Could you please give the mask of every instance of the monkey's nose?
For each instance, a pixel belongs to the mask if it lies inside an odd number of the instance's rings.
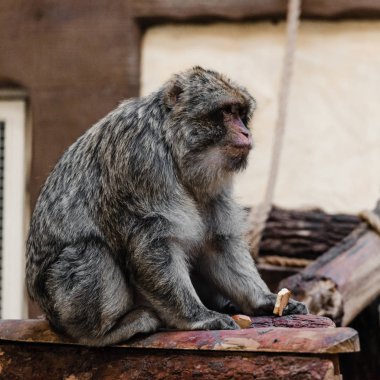
[[[248,149],[248,150],[252,148],[252,139],[249,133],[250,132],[246,132],[240,131],[241,132],[236,135],[232,144],[235,148],[242,149]]]
[[[247,139],[249,137],[249,133],[248,130],[241,130],[240,133],[243,134]]]

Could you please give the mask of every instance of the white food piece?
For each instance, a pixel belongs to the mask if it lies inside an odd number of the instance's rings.
[[[239,327],[243,329],[248,328],[251,326],[252,322],[250,317],[245,315],[237,314],[239,315],[233,315],[232,317],[239,326]]]
[[[278,292],[275,306],[273,312],[273,314],[280,316],[282,316],[283,311],[284,309],[287,305],[288,304],[291,293],[287,288],[283,288]]]

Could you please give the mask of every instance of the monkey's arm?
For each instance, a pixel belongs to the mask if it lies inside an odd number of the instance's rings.
[[[210,280],[223,295],[233,301],[244,313],[252,315],[268,315],[272,314],[276,299],[276,294],[271,293],[267,286],[261,278],[251,257],[246,244],[239,236],[218,236],[216,240],[210,244],[210,247],[204,255],[202,265],[200,269]],[[294,300],[290,300],[288,306],[284,309],[284,314],[305,314],[308,312],[305,305]]]
[[[185,256],[179,245],[169,239],[163,238],[152,239],[139,239],[139,244],[134,251],[131,263],[135,285],[138,291],[142,293],[168,327],[193,330],[204,329],[239,329],[238,325],[229,316],[207,309],[201,302],[191,282],[188,267]]]

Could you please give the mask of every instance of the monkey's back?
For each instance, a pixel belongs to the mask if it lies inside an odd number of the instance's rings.
[[[149,114],[149,109],[145,109],[143,99],[132,99],[122,104],[91,128],[67,149],[48,177],[37,201],[32,217],[27,244],[26,267],[26,277],[28,290],[33,299],[42,294],[39,283],[44,282],[43,275],[58,258],[64,248],[77,242],[96,240],[112,245],[118,232],[115,226],[119,220],[127,221],[139,214],[141,218],[150,211],[156,196],[161,198],[156,203],[161,205],[164,192],[162,184],[166,177],[174,177],[172,174],[168,175],[170,155],[162,140],[158,142],[151,124],[156,128],[158,124]],[[139,117],[138,113],[147,115],[151,123],[138,123]],[[166,183],[166,188],[174,189],[175,185]]]
[[[89,149],[89,140],[95,137],[100,127],[96,125],[81,137],[65,152],[48,177],[38,199],[32,216],[27,244],[26,261],[26,276],[28,291],[34,299],[39,291],[36,287],[36,279],[37,273],[46,272],[51,263],[55,261],[64,247],[83,239],[93,236],[99,236],[100,232],[96,222],[98,210],[94,200],[99,199],[100,187],[100,177],[99,168],[93,155],[97,154]]]

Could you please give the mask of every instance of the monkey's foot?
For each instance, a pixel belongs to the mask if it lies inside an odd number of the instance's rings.
[[[272,315],[274,307],[276,303],[277,295],[272,293],[267,293],[261,298],[259,302],[254,309],[252,315],[259,316]],[[298,301],[292,300],[294,299],[289,299],[288,304],[284,309],[282,315],[303,314],[308,314],[308,310],[305,304]]]
[[[193,323],[191,327],[192,330],[231,330],[240,329],[239,325],[233,320],[230,316],[212,311],[210,311],[204,320],[198,321]]]

